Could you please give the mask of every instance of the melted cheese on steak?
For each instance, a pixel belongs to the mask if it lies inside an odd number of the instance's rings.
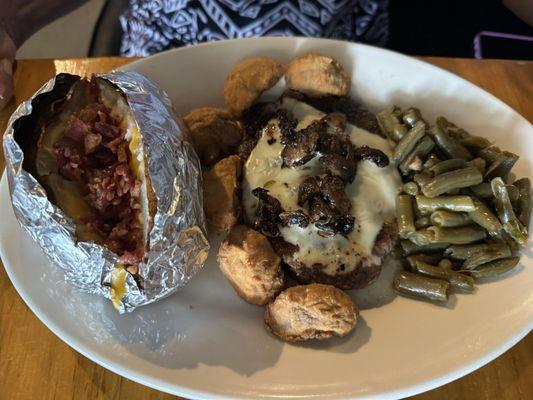
[[[294,258],[309,266],[317,262],[325,266],[323,272],[333,275],[351,272],[363,259],[375,263],[380,259],[371,253],[377,236],[385,221],[393,221],[395,213],[395,199],[401,185],[401,179],[394,164],[381,168],[369,161],[363,161],[358,164],[356,176],[353,182],[347,185],[345,190],[352,203],[351,213],[355,218],[354,230],[346,237],[339,234],[326,238],[319,235],[316,226],[311,223],[305,228],[294,226],[281,227],[280,231],[284,240],[300,247]],[[306,177],[319,175],[324,172],[318,161],[318,155],[303,166],[282,168],[282,153],[281,135],[277,119],[272,119],[263,130],[259,140],[244,166],[243,197],[246,217],[250,222],[254,220],[258,202],[251,192],[254,188],[261,187],[269,190],[269,194],[279,200],[283,209],[287,211],[301,209],[297,202],[299,185]],[[289,98],[284,98],[282,106],[298,120],[297,130],[303,129],[314,121],[322,118],[325,114],[305,103]],[[347,131],[353,144],[357,146],[367,145],[382,151],[390,157],[391,148],[385,139],[348,123]]]

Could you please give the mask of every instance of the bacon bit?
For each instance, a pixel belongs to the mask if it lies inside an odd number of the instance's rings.
[[[102,141],[102,136],[99,134],[91,133],[87,133],[84,139],[84,145],[85,153],[86,155],[91,153],[99,146]]]
[[[111,117],[110,111],[105,105],[98,103],[91,103],[70,118],[64,135],[72,140],[54,144],[54,149],[60,173],[68,179],[79,183],[80,189],[87,194],[86,200],[97,211],[85,221],[86,227],[105,239],[108,249],[124,257],[127,264],[135,264],[141,261],[144,251],[140,244],[142,240],[142,227],[137,217],[140,205],[139,201],[141,182],[134,177],[127,163],[129,158],[128,147],[124,130],[120,128],[120,121]]]

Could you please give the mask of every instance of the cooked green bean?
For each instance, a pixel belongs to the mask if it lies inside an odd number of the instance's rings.
[[[456,227],[465,226],[471,224],[472,222],[468,214],[459,212],[452,212],[444,210],[437,210],[431,214],[430,221],[431,219],[432,224],[442,227]]]
[[[487,139],[483,137],[477,136],[469,136],[461,139],[460,138],[460,143],[464,146],[468,148],[481,149],[491,146],[491,142]]]
[[[415,244],[419,246],[430,245],[428,244],[434,243],[436,242],[434,233],[431,232],[426,229],[421,229],[423,230],[418,230],[410,234],[408,239]]]
[[[448,158],[461,158],[467,160],[467,161],[473,158],[470,152],[462,145],[455,139],[451,137],[442,129],[437,125],[429,129],[428,132],[431,135],[437,146]]]
[[[404,271],[400,271],[395,277],[393,283],[393,287],[398,293],[402,294],[431,300],[444,302],[448,300],[447,292],[450,284],[444,280],[428,278],[424,276]]]
[[[512,255],[511,250],[507,244],[504,243],[492,246],[488,250],[475,253],[465,260],[461,268],[468,269],[473,269],[481,265],[498,259],[511,257]]]
[[[490,183],[483,182],[483,183],[476,185],[472,186],[469,188],[475,196],[485,199],[492,198],[494,197]]]
[[[444,228],[433,226],[426,229],[433,234],[433,242],[439,242],[455,244],[465,244],[475,242],[486,238],[487,235],[485,230],[478,226],[472,225],[472,226],[449,228]]]
[[[453,123],[449,121],[444,117],[441,116],[436,119],[436,124],[453,138],[457,140],[460,140],[470,136],[470,134],[465,130],[457,126]]]
[[[402,124],[400,122],[397,117],[394,113],[396,107],[392,107],[377,114],[376,117],[380,128],[383,134],[387,137],[396,142],[400,141],[400,140],[407,132],[407,128]]]
[[[453,268],[453,264],[450,259],[443,258],[438,262],[438,266],[441,268],[446,269],[451,269]],[[430,262],[429,264],[431,264]]]
[[[436,253],[432,253],[434,254],[419,254],[411,255],[406,258],[407,261],[409,266],[414,270],[416,266],[416,262],[423,262],[429,264],[436,264],[440,262],[442,258],[441,254]]]
[[[509,196],[510,200],[513,204],[519,200],[520,192],[519,194],[519,189],[515,186],[511,184],[506,184],[506,186]]]
[[[443,173],[436,176],[423,187],[422,188],[423,194],[428,197],[435,197],[455,189],[463,188],[478,184],[483,181],[483,177],[477,168],[471,167],[468,167]]]
[[[474,151],[475,155],[484,159],[487,163],[488,164],[490,164],[496,160],[501,153],[501,151],[499,147],[492,145],[492,146]]]
[[[527,178],[523,178],[514,182],[514,186],[518,188],[519,192],[518,207],[519,211],[518,214],[518,218],[520,221],[526,228],[529,227],[532,207],[531,196],[531,181]]]
[[[425,228],[431,225],[432,224],[429,216],[425,215],[420,217],[415,220],[415,225],[416,229],[420,229]]]
[[[457,289],[470,292],[474,290],[474,281],[471,277],[458,272],[452,270],[431,265],[426,263],[422,261],[414,261],[414,270],[419,273],[426,276],[445,280],[449,282],[451,287]]]
[[[423,166],[425,169],[429,169],[435,165],[441,162],[441,160],[434,154],[430,154],[427,159]]]
[[[437,164],[428,169],[429,171],[435,175],[437,175],[454,170],[464,168],[468,166],[467,162],[463,159],[448,159]]]
[[[416,229],[414,224],[413,205],[413,197],[409,195],[398,195],[396,201],[396,213],[398,228],[398,233],[401,238],[408,238]]]
[[[420,188],[424,187],[428,182],[432,180],[432,176],[427,171],[423,171],[419,173],[418,173],[413,176],[413,180],[417,183]]]
[[[501,177],[505,178],[507,176],[518,159],[518,155],[505,151],[503,151],[489,166],[486,171],[484,177],[486,180],[490,180],[496,177]]]
[[[455,259],[463,260],[467,259],[473,255],[484,251],[488,251],[490,248],[492,246],[486,243],[470,245],[450,245],[445,249],[444,254],[451,257]]]
[[[502,229],[502,225],[498,219],[493,213],[483,202],[479,200],[474,198],[473,201],[475,206],[474,210],[468,213],[468,214],[473,221],[482,227],[486,229],[488,233],[492,236],[500,236]]]
[[[432,139],[428,136],[424,136],[416,145],[410,154],[400,163],[399,168],[403,175],[407,175],[410,170],[417,171],[422,170],[423,166],[422,159],[426,157],[431,151],[435,145]]]
[[[418,142],[422,139],[425,134],[425,123],[419,121],[403,136],[397,144],[393,151],[392,160],[397,164],[404,160],[415,147]]]
[[[410,127],[412,127],[419,121],[423,121],[420,110],[417,108],[411,107],[404,112],[402,118],[403,122]]]
[[[469,165],[476,168],[483,174],[485,173],[486,169],[486,162],[483,158],[477,157],[468,162],[468,166]]]
[[[407,183],[403,184],[403,192],[405,193],[413,196],[418,194],[419,193],[419,189],[417,184],[414,182],[405,182]]]
[[[489,262],[490,263],[483,264],[473,270],[469,270],[468,273],[476,279],[481,278],[487,278],[496,277],[505,273],[509,271],[515,267],[519,263],[520,257],[511,257],[509,258],[501,259]]]
[[[417,206],[421,212],[432,212],[438,209],[445,209],[450,211],[465,212],[474,211],[475,207],[471,197],[462,195],[454,196],[442,196],[430,198],[422,195],[415,195]]]
[[[504,230],[518,243],[523,246],[527,244],[528,238],[528,234],[527,230],[524,226],[518,219],[515,214],[509,198],[506,186],[501,178],[497,177],[492,180],[491,183],[492,188],[495,198],[495,207],[499,218],[503,225]]]
[[[441,252],[446,249],[450,245],[447,243],[431,243],[427,245],[418,245],[408,240],[401,240],[400,243],[402,249],[405,256],[408,256],[413,254],[426,253],[430,253]]]

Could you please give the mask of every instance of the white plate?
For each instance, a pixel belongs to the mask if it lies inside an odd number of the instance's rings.
[[[280,396],[330,398],[398,398],[429,390],[473,371],[501,354],[527,334],[533,326],[533,265],[530,246],[519,267],[504,279],[482,284],[474,295],[454,295],[446,307],[394,296],[386,290],[381,294],[376,288],[355,295],[363,309],[355,333],[346,338],[311,344],[288,345],[270,336],[262,327],[262,309],[243,303],[222,277],[212,255],[204,268],[183,291],[158,303],[144,307],[129,315],[118,316],[110,304],[96,297],[78,292],[62,281],[62,273],[48,263],[40,250],[18,226],[9,203],[5,177],[0,184],[0,251],[6,270],[17,290],[34,313],[57,335],[76,350],[105,367],[130,379],[173,394],[196,398],[206,397],[272,398]],[[392,103],[402,106],[417,105],[430,120],[442,114],[474,133],[484,135],[522,156],[514,171],[519,176],[532,176],[533,130],[527,121],[496,98],[454,75],[411,58],[368,46],[325,40],[294,38],[266,38],[212,43],[168,52],[130,64],[125,69],[142,71],[159,83],[170,95],[178,111],[183,114],[195,107],[222,105],[221,95],[223,80],[229,68],[245,56],[266,55],[285,61],[302,52],[312,50],[326,53],[338,58],[353,76],[352,93],[375,110]],[[387,287],[393,270],[390,266],[379,283]]]

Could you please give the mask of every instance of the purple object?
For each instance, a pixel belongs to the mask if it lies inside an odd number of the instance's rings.
[[[481,31],[474,37],[474,57],[477,59],[482,59],[482,53],[481,38],[484,36],[502,38],[514,40],[528,41],[533,42],[533,37],[529,36],[498,32],[488,31]]]

